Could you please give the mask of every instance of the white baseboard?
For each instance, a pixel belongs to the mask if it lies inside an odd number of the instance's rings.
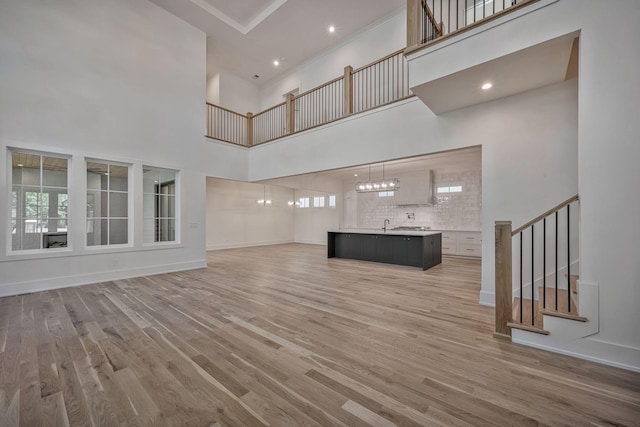
[[[640,349],[594,340],[586,338],[576,340],[561,347],[551,346],[545,345],[539,342],[533,342],[526,339],[512,338],[512,342],[548,351],[566,355],[636,372],[640,372]]]
[[[480,294],[479,304],[484,306],[495,307],[495,292],[481,291]]]
[[[297,239],[296,238],[295,243],[308,244],[315,245],[319,245],[326,246],[327,244],[326,240],[322,241],[313,240]]]
[[[9,296],[69,287],[122,279],[180,271],[202,268],[206,268],[207,264],[205,259],[202,260],[134,268],[71,276],[62,276],[32,281],[7,284],[0,286],[0,297],[4,297]]]
[[[273,240],[263,241],[249,242],[223,243],[219,244],[207,245],[206,250],[209,251],[213,250],[230,249],[249,247],[282,244],[292,243],[295,242],[291,239],[287,239],[283,240]]]

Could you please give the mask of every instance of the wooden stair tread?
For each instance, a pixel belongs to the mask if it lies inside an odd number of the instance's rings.
[[[539,327],[530,325],[517,322],[508,322],[507,325],[508,326],[515,329],[526,330],[524,331],[532,332],[545,335],[549,335],[549,332]]]
[[[572,292],[571,297],[571,305],[569,311],[569,296],[566,289],[558,289],[557,309],[556,306],[556,292],[555,288],[547,287],[546,290],[546,297],[544,294],[543,288],[541,285],[538,289],[538,297],[540,301],[545,300],[544,303],[540,303],[540,309],[569,315],[578,316],[578,303],[577,298]]]
[[[512,318],[514,324],[528,325],[532,327],[542,329],[543,325],[543,318],[539,308],[539,301],[535,300],[533,302],[533,309],[534,317],[532,323],[532,299],[523,299],[522,312],[522,320],[520,317],[520,305],[521,301],[519,297],[515,297],[514,302],[513,314]]]
[[[544,315],[552,316],[572,320],[583,322],[587,322],[589,320],[585,317],[579,316],[580,315],[569,314],[558,311],[547,309],[542,309],[541,312]]]

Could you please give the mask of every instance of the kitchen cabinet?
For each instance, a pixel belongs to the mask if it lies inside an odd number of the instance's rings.
[[[392,236],[377,234],[368,234],[363,236],[362,247],[363,255],[362,259],[367,261],[382,262],[387,262],[388,259],[391,259],[393,251]]]
[[[436,232],[419,235],[413,235],[357,233],[328,232],[328,258],[336,257],[420,267],[424,270],[441,263],[441,234]]]
[[[442,254],[449,255],[471,257],[481,257],[482,253],[482,245],[481,232],[471,231],[442,231]]]
[[[362,247],[363,235],[355,233],[346,234],[340,233],[335,235],[335,256],[340,258],[361,259],[363,258]]]

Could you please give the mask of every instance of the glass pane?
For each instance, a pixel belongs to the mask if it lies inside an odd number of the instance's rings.
[[[108,216],[108,197],[109,193],[105,191],[101,191],[97,200],[96,208],[97,208],[96,212],[98,217],[107,218]]]
[[[109,166],[110,170],[109,174],[110,182],[110,190],[121,191],[128,191],[128,167],[124,166],[111,165]]]
[[[87,191],[87,218],[92,218],[98,216],[99,212],[100,198],[100,192],[96,191]]]
[[[67,217],[68,197],[66,189],[61,189],[43,188],[43,192],[41,196],[42,204],[42,217],[54,217],[58,216]]]
[[[22,168],[22,185],[40,185],[40,169]]]
[[[66,218],[68,214],[68,195],[65,191],[65,193],[58,193],[57,206],[58,211],[57,214],[58,217],[64,217]]]
[[[151,219],[157,216],[158,196],[151,194],[144,194],[143,199],[143,217],[146,218]]]
[[[165,195],[158,196],[160,202],[159,205],[159,209],[157,213],[157,217],[167,218],[171,218],[175,217],[175,196]]]
[[[33,185],[40,185],[40,156],[31,154],[15,152],[12,155],[12,166],[15,178],[16,174],[21,177],[17,180],[14,178],[14,184]]]
[[[42,163],[43,175],[43,186],[58,187],[67,187],[67,166],[68,160],[63,158],[43,157]]]
[[[87,222],[87,246],[93,246],[105,244],[108,242],[102,240],[103,232],[102,233],[103,221],[106,230],[106,220],[93,219],[89,219]]]
[[[106,164],[94,162],[87,162],[87,188],[95,190],[107,190],[108,182],[108,165]]]
[[[11,223],[11,234],[16,234],[17,232],[17,220],[16,218],[12,218]]]
[[[152,193],[156,192],[156,187],[159,182],[160,176],[159,171],[151,169],[143,169],[143,193]]]
[[[175,241],[175,219],[159,219],[158,222],[159,228],[157,236],[157,241]]]
[[[109,192],[109,201],[110,205],[109,210],[109,217],[117,217],[126,218],[128,215],[128,193]]]
[[[21,194],[21,187],[13,186],[12,191],[12,200],[11,217],[14,218],[18,217],[18,206],[19,208],[18,202],[19,198],[18,195]],[[20,213],[20,216],[22,216],[22,213]]]
[[[40,202],[39,201],[39,195],[40,197],[39,189],[33,188],[18,188],[18,195],[22,194],[22,198],[21,202],[24,206],[24,211],[22,214],[23,217],[30,219],[36,219],[38,218]]]
[[[164,194],[175,194],[175,172],[171,171],[160,171],[160,182],[161,186],[164,190],[159,191]]]
[[[126,244],[128,241],[128,224],[126,219],[109,220],[109,244]]]
[[[155,228],[156,220],[154,219],[145,219],[143,222],[143,242],[146,243],[152,243],[156,241],[155,238]]]

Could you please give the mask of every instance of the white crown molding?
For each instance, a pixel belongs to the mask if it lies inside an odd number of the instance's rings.
[[[287,1],[288,0],[273,0],[268,7],[254,17],[250,22],[245,25],[240,23],[215,7],[203,0],[189,0],[210,14],[221,20],[244,35],[251,31]]]

